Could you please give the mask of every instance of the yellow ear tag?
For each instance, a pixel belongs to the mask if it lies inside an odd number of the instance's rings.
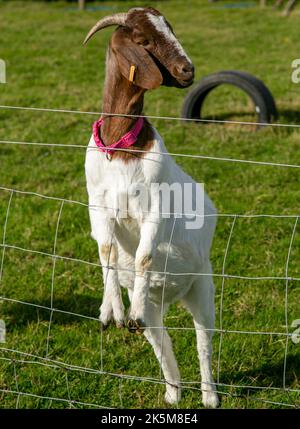
[[[136,68],[134,65],[131,65],[130,70],[129,77],[129,81],[133,83],[134,83],[134,80]]]

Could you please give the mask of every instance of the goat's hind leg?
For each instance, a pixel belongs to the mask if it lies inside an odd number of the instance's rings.
[[[147,319],[150,326],[143,332],[149,342],[152,346],[155,354],[161,366],[166,383],[166,388],[165,399],[168,404],[177,404],[180,400],[181,396],[180,381],[180,375],[173,349],[171,340],[167,331],[162,329],[161,313],[159,308],[148,302],[147,311]]]
[[[212,408],[216,408],[219,403],[218,395],[217,395],[212,373],[211,361],[212,359],[212,340],[213,334],[215,313],[214,302],[214,288],[212,276],[203,276],[198,278],[182,301],[185,307],[189,310],[193,317],[197,340],[197,347],[200,365],[201,379],[202,401],[205,407]],[[211,273],[211,267],[209,263],[207,273]]]

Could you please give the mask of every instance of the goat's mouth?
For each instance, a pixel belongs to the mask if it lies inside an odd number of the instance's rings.
[[[167,68],[160,64],[160,70],[163,77],[163,81],[162,85],[171,87],[182,88],[186,88],[192,85],[194,81],[194,77],[192,77],[188,79],[181,79],[172,75],[168,70]]]
[[[159,69],[162,75],[163,79],[162,85],[164,86],[180,88],[186,88],[192,85],[194,81],[194,76],[188,79],[181,79],[172,75],[169,71],[153,54],[149,52],[150,55]]]
[[[186,88],[192,85],[194,81],[194,76],[193,78],[186,80],[181,80],[177,79],[178,84],[179,82],[180,87],[185,88]]]
[[[187,79],[181,79],[172,75],[165,67],[163,71],[161,70],[163,78],[163,82],[162,85],[171,87],[182,88],[186,88],[192,85],[194,81],[194,77]]]

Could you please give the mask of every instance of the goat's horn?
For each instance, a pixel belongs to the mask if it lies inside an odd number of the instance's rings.
[[[88,41],[95,33],[104,28],[113,25],[118,25],[125,26],[125,22],[127,17],[127,13],[116,13],[118,14],[111,15],[103,18],[97,22],[87,35],[83,43],[85,45]]]

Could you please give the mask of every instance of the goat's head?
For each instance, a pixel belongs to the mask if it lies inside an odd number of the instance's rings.
[[[119,25],[113,35],[110,44],[111,50],[116,57],[119,68],[122,75],[129,80],[133,81],[138,86],[145,89],[154,89],[161,85],[172,86],[183,88],[192,84],[194,77],[194,67],[175,35],[171,26],[161,14],[156,10],[152,8],[134,8],[125,13],[120,13],[101,19],[89,32],[84,42],[85,43],[97,32],[103,28],[113,25]]]

